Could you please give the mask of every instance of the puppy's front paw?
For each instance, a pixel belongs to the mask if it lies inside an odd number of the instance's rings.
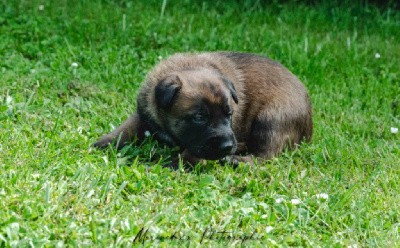
[[[180,168],[180,163],[182,162],[184,170],[187,171],[191,171],[195,168],[196,164],[201,163],[205,163],[205,160],[203,160],[192,155],[188,150],[184,150],[180,155],[172,160],[172,162],[165,166],[172,169],[177,170]]]
[[[177,170],[179,169],[179,165],[180,163],[179,158],[174,158],[171,162],[165,165],[164,167],[169,168],[173,170]]]
[[[238,156],[234,155],[229,155],[231,156],[227,156],[220,160],[224,164],[228,164],[235,168],[239,165],[240,161],[239,162]]]
[[[97,141],[93,144],[94,147],[102,149],[107,147],[111,144],[113,143],[113,138],[108,135],[105,135],[103,136]]]
[[[251,165],[253,164],[253,160],[251,156],[245,156],[233,155],[229,155],[231,156],[227,156],[221,160],[222,162],[223,163],[232,165],[235,169],[239,164],[241,162]]]

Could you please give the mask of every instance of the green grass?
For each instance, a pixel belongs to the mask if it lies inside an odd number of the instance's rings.
[[[400,127],[400,15],[398,10],[366,4],[340,4],[327,2],[322,4],[265,4],[255,1],[165,1],[165,10],[162,1],[45,1],[2,1],[0,7],[0,247],[55,246],[125,246],[143,243],[147,246],[154,245],[233,245],[339,247],[400,247],[400,133],[392,134],[389,127]],[[161,57],[184,51],[211,51],[216,50],[247,51],[266,55],[281,62],[296,74],[308,88],[313,102],[315,130],[312,144],[302,144],[299,150],[286,152],[274,160],[251,167],[242,164],[236,169],[211,162],[206,165],[198,165],[193,172],[174,171],[161,167],[175,152],[150,140],[139,147],[129,147],[120,152],[111,149],[104,151],[92,149],[91,144],[100,136],[119,124],[135,110],[136,93],[145,75]],[[327,200],[316,198],[321,192],[330,196]],[[301,199],[301,204],[292,204],[292,199]],[[77,69],[70,65],[78,62]],[[244,240],[254,234],[251,240]]]

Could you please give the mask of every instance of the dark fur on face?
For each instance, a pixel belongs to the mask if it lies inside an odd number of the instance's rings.
[[[199,74],[204,75],[204,71],[191,70],[169,76],[167,79],[161,81],[156,87],[156,99],[162,119],[169,131],[180,146],[186,148],[195,156],[207,159],[219,159],[234,153],[236,149],[236,140],[233,132],[231,119],[233,112],[231,104],[236,104],[237,100],[236,93],[232,84],[226,79],[212,71],[206,72],[209,78],[199,77]]]

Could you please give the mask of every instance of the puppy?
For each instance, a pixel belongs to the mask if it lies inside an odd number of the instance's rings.
[[[287,69],[278,63],[265,57],[252,54],[229,52],[212,52],[214,53],[176,54],[161,62],[149,73],[139,92],[137,99],[137,111],[126,121],[112,132],[100,138],[93,146],[103,148],[112,144],[120,148],[129,143],[135,138],[143,140],[145,132],[149,131],[155,139],[170,146],[180,146],[181,156],[186,163],[195,164],[202,159],[211,160],[226,159],[231,163],[246,162],[252,163],[254,157],[269,159],[277,155],[285,148],[292,148],[304,141],[311,141],[313,128],[311,103],[304,85]]]

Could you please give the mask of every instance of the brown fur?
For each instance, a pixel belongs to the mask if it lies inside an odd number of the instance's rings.
[[[232,128],[237,144],[236,155],[230,156],[228,160],[232,162],[244,161],[251,162],[253,156],[265,159],[269,159],[278,154],[286,147],[292,148],[303,140],[311,141],[313,127],[312,120],[312,110],[309,97],[303,84],[289,71],[278,63],[267,58],[256,55],[240,53],[217,52],[215,53],[185,54],[176,54],[158,64],[148,75],[138,95],[138,111],[118,128],[95,143],[96,147],[104,147],[115,141],[120,135],[119,148],[130,141],[136,135],[139,140],[143,138],[143,133],[148,130],[156,134],[156,138],[170,145],[180,145],[184,150],[182,157],[193,164],[201,159],[190,153],[181,142],[186,137],[179,137],[181,129],[181,120],[194,109],[195,104],[198,99],[206,99],[209,104],[216,107],[215,118],[221,117],[225,114],[216,110],[222,105],[230,90],[227,86],[227,80],[233,84],[238,100],[237,105],[231,96],[228,100],[228,105],[233,109],[232,122]],[[179,87],[179,93],[171,107],[167,109],[160,108],[155,92],[161,81],[165,87]],[[239,153],[248,153],[248,156],[240,156]]]

